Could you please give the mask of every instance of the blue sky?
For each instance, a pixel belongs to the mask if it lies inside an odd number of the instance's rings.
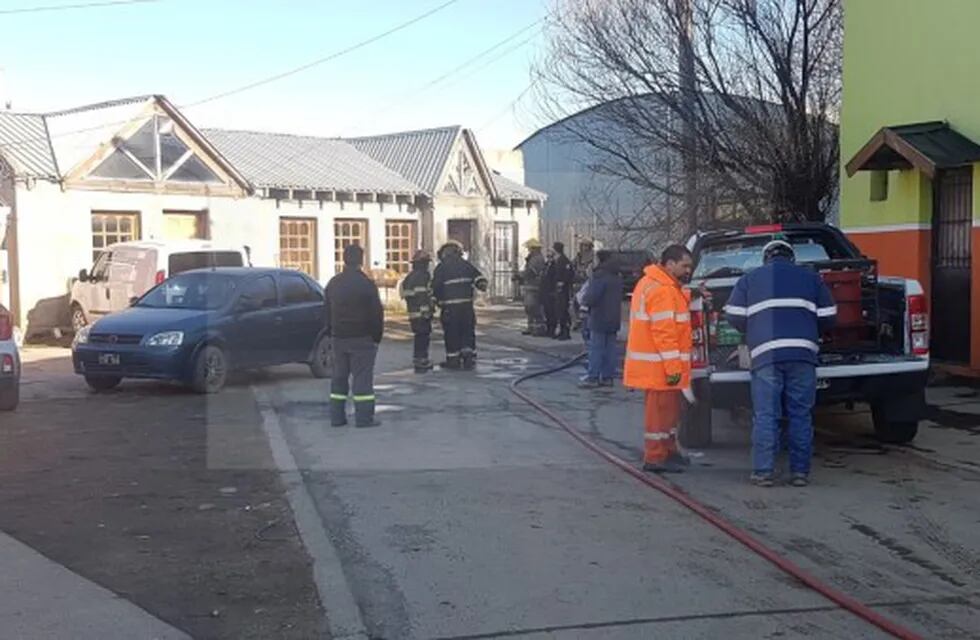
[[[16,111],[52,110],[142,93],[162,93],[181,106],[325,56],[399,24],[441,4],[442,0],[162,0],[154,3],[60,11],[0,15],[0,65],[4,70],[5,93]],[[533,28],[465,70],[422,92],[419,88],[545,15],[548,0],[462,0],[410,27],[369,46],[286,79],[184,112],[198,127],[216,126],[326,135],[353,135],[454,124],[475,128],[483,148],[510,147],[536,128],[532,93],[528,93],[512,110],[506,107],[530,84],[529,65],[541,53],[542,39]],[[0,10],[77,3],[81,0],[0,0]],[[527,38],[531,40],[477,72],[476,68]]]

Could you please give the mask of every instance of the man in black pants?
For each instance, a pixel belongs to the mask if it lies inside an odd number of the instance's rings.
[[[434,271],[432,283],[433,297],[441,309],[441,321],[443,328],[446,353],[446,361],[443,366],[448,369],[460,369],[471,370],[475,368],[476,354],[475,331],[476,319],[473,305],[475,288],[484,292],[487,288],[487,280],[476,267],[462,257],[462,247],[458,242],[450,241],[438,250],[440,262]]]
[[[412,259],[412,270],[400,284],[400,295],[406,302],[410,323],[414,337],[413,365],[416,373],[425,373],[434,368],[428,356],[434,311],[432,302],[429,267],[431,260],[429,253],[421,250],[416,252]]]
[[[374,366],[378,347],[383,335],[384,313],[377,286],[362,270],[364,252],[358,245],[349,245],[344,250],[344,270],[330,280],[325,291],[325,314],[328,335],[332,336],[333,366],[330,400],[331,424],[336,427],[347,425],[346,406],[348,396],[352,394],[355,408],[355,423],[357,427],[371,427],[380,424],[375,418],[375,398],[373,384]]]
[[[553,265],[554,299],[554,318],[559,330],[556,338],[563,341],[570,340],[571,320],[570,311],[571,293],[575,275],[575,271],[571,262],[564,252],[564,244],[560,242],[555,242],[553,248],[556,254]]]

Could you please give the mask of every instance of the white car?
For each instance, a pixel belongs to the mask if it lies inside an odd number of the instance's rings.
[[[14,337],[12,316],[4,306],[0,304],[0,411],[10,411],[15,410],[19,402],[19,386],[21,370],[21,364],[19,354]]]
[[[71,288],[71,321],[73,330],[77,331],[104,316],[127,308],[131,302],[171,276],[194,269],[213,267],[232,267],[251,266],[248,247],[223,246],[207,241],[195,240],[173,241],[151,241],[120,242],[106,247],[98,257],[90,270],[82,269]]]

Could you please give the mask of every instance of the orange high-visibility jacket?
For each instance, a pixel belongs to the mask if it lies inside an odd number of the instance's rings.
[[[644,276],[635,287],[632,297],[629,331],[624,371],[624,384],[631,388],[662,390],[681,390],[690,387],[692,336],[689,310],[690,292],[683,289],[679,282],[658,265],[650,265],[644,269]],[[668,375],[682,374],[681,380],[676,386],[668,386],[666,379]]]

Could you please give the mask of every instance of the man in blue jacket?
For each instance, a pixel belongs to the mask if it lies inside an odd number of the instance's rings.
[[[753,465],[752,482],[760,486],[773,486],[775,460],[779,446],[779,422],[785,410],[788,421],[788,435],[791,481],[792,486],[807,486],[810,469],[813,437],[812,412],[816,397],[816,371],[820,335],[832,327],[836,318],[836,306],[829,290],[815,271],[796,265],[793,247],[783,240],[774,240],[763,248],[764,265],[743,276],[737,283],[725,307],[728,321],[744,335],[750,353],[752,370],[751,391],[753,406],[752,458]]]
[[[616,372],[616,337],[620,327],[623,296],[623,280],[616,268],[610,251],[602,250],[596,254],[598,263],[586,285],[581,300],[582,306],[588,309],[588,326],[590,334],[588,342],[588,374],[580,383],[581,388],[596,388],[602,386],[613,386]]]

